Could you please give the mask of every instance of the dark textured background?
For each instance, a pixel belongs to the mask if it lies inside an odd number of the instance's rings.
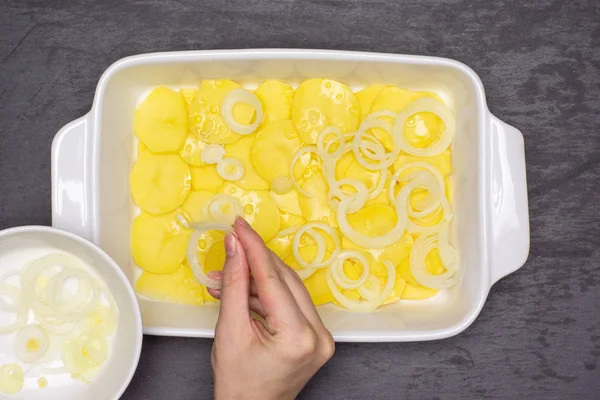
[[[495,285],[478,320],[458,337],[436,342],[401,344],[339,344],[334,359],[319,372],[300,397],[307,399],[485,399],[598,399],[600,395],[600,215],[598,202],[600,186],[600,5],[598,1],[447,0],[429,1],[358,0],[348,1],[163,1],[52,1],[0,0],[0,229],[25,224],[50,224],[50,144],[59,127],[89,111],[99,75],[113,62],[125,56],[152,51],[199,49],[280,47],[342,49],[442,56],[457,59],[471,66],[483,80],[490,109],[499,118],[521,129],[525,137],[531,220],[531,253],[526,266]],[[140,365],[124,399],[199,399],[211,397],[210,340],[146,337]]]

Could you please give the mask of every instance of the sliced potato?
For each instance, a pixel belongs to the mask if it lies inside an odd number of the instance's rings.
[[[188,123],[186,106],[183,98],[179,93],[164,87],[158,87],[151,92],[142,102],[135,111],[134,118],[134,134],[154,153],[160,153],[177,152],[182,146],[188,131]]]
[[[158,155],[147,152],[140,155],[133,168],[130,175],[130,185],[131,193],[135,203],[143,210],[149,213],[157,215],[164,214],[174,210],[184,202],[191,189],[191,177],[188,165],[177,155]]]

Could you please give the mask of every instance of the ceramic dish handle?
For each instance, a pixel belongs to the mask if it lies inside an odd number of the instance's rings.
[[[94,242],[93,234],[92,185],[92,163],[91,154],[92,140],[90,126],[90,113],[64,126],[56,135],[52,144],[51,168],[52,186],[52,226],[64,230],[74,233]]]
[[[492,257],[491,280],[492,284],[521,267],[528,258],[530,239],[524,141],[522,133],[517,129],[507,124],[490,114],[491,140],[491,152],[492,234]]]

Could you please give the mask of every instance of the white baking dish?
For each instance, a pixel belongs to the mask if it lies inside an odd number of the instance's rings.
[[[356,88],[375,83],[385,83],[407,88],[438,92],[455,113],[457,125],[453,156],[454,170],[453,182],[455,215],[454,242],[466,268],[465,278],[460,284],[425,302],[403,301],[366,315],[348,312],[333,306],[320,307],[321,316],[337,341],[406,341],[439,339],[457,334],[469,326],[480,312],[490,288],[495,282],[523,265],[529,252],[529,228],[523,136],[519,131],[494,117],[487,108],[483,86],[477,75],[462,63],[447,59],[415,56],[336,51],[298,50],[228,50],[162,53],[134,56],[117,61],[100,78],[91,112],[67,125],[57,134],[52,147],[52,184],[53,226],[73,232],[92,240],[110,254],[123,269],[130,279],[134,277],[130,252],[130,228],[133,212],[128,180],[135,153],[132,125],[134,110],[141,97],[158,85],[181,87],[197,86],[201,79],[229,78],[251,87],[266,78],[279,78],[294,82],[316,77],[338,79]],[[159,335],[213,337],[218,306],[195,307],[153,302],[140,299],[145,333]]]

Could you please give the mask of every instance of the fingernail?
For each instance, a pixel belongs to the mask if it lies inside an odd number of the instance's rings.
[[[230,232],[228,232],[225,237],[225,248],[226,254],[228,258],[231,257],[235,256],[237,249],[237,245],[235,236]]]
[[[216,280],[221,280],[222,278],[222,272],[220,271],[211,271],[206,275],[210,278]]]
[[[237,218],[237,222],[243,227],[246,228],[250,228],[250,226],[248,222],[243,218],[238,216]]]

